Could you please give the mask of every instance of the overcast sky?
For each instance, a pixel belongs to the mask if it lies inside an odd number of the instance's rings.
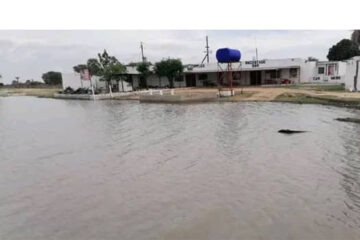
[[[329,47],[344,38],[349,38],[351,34],[350,30],[328,31],[223,31],[165,31],[124,31],[120,30],[108,31],[103,30],[89,31],[71,30],[73,31],[0,31],[0,73],[3,77],[1,82],[10,83],[17,75],[23,83],[27,79],[40,80],[42,73],[52,70],[64,72],[71,72],[74,65],[81,63],[85,63],[88,58],[95,56],[105,48],[110,55],[116,56],[123,63],[141,60],[140,47],[140,41],[144,41],[144,48],[145,56],[152,62],[168,57],[179,58],[185,63],[200,63],[204,56],[205,36],[209,35],[209,44],[212,51],[210,61],[214,62],[216,49],[223,47],[238,48],[242,53],[242,60],[252,59],[255,54],[255,47],[257,46],[260,58],[293,58],[297,57],[304,58],[312,56],[325,61]]]

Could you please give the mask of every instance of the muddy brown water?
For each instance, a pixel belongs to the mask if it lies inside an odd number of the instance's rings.
[[[0,239],[87,239],[310,239],[360,239],[360,124],[334,121],[338,117],[360,117],[360,111],[316,105],[298,105],[279,103],[215,103],[176,105],[168,104],[142,104],[132,101],[82,101],[47,99],[28,97],[0,97]],[[290,136],[277,133],[278,129],[290,129],[305,130],[309,132]]]

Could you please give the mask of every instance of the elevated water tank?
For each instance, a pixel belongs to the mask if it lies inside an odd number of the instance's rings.
[[[222,63],[239,62],[241,58],[241,54],[239,50],[235,49],[225,48],[220,48],[222,49],[218,49],[216,53],[216,57],[218,61],[218,62]]]

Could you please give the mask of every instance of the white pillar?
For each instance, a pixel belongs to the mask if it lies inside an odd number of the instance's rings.
[[[109,90],[111,98],[113,97],[112,92],[112,88],[110,84],[109,86]]]
[[[92,92],[93,100],[95,100],[94,88],[92,84],[91,86]]]

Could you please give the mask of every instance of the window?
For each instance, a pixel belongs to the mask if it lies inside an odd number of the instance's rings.
[[[325,68],[323,67],[319,67],[318,70],[318,74],[324,74],[325,70]]]
[[[198,78],[200,79],[198,80],[207,80],[208,78],[207,74],[203,73],[204,74],[199,74]]]
[[[175,76],[175,81],[178,82],[182,82],[183,80],[183,76],[182,75],[179,75]]]
[[[294,78],[297,77],[298,72],[296,68],[291,68],[290,71],[290,77]]]
[[[280,71],[278,70],[269,70],[265,72],[266,75],[270,75],[270,79],[276,79],[280,77]]]
[[[239,72],[233,72],[233,80],[240,80],[241,78],[241,73]]]

